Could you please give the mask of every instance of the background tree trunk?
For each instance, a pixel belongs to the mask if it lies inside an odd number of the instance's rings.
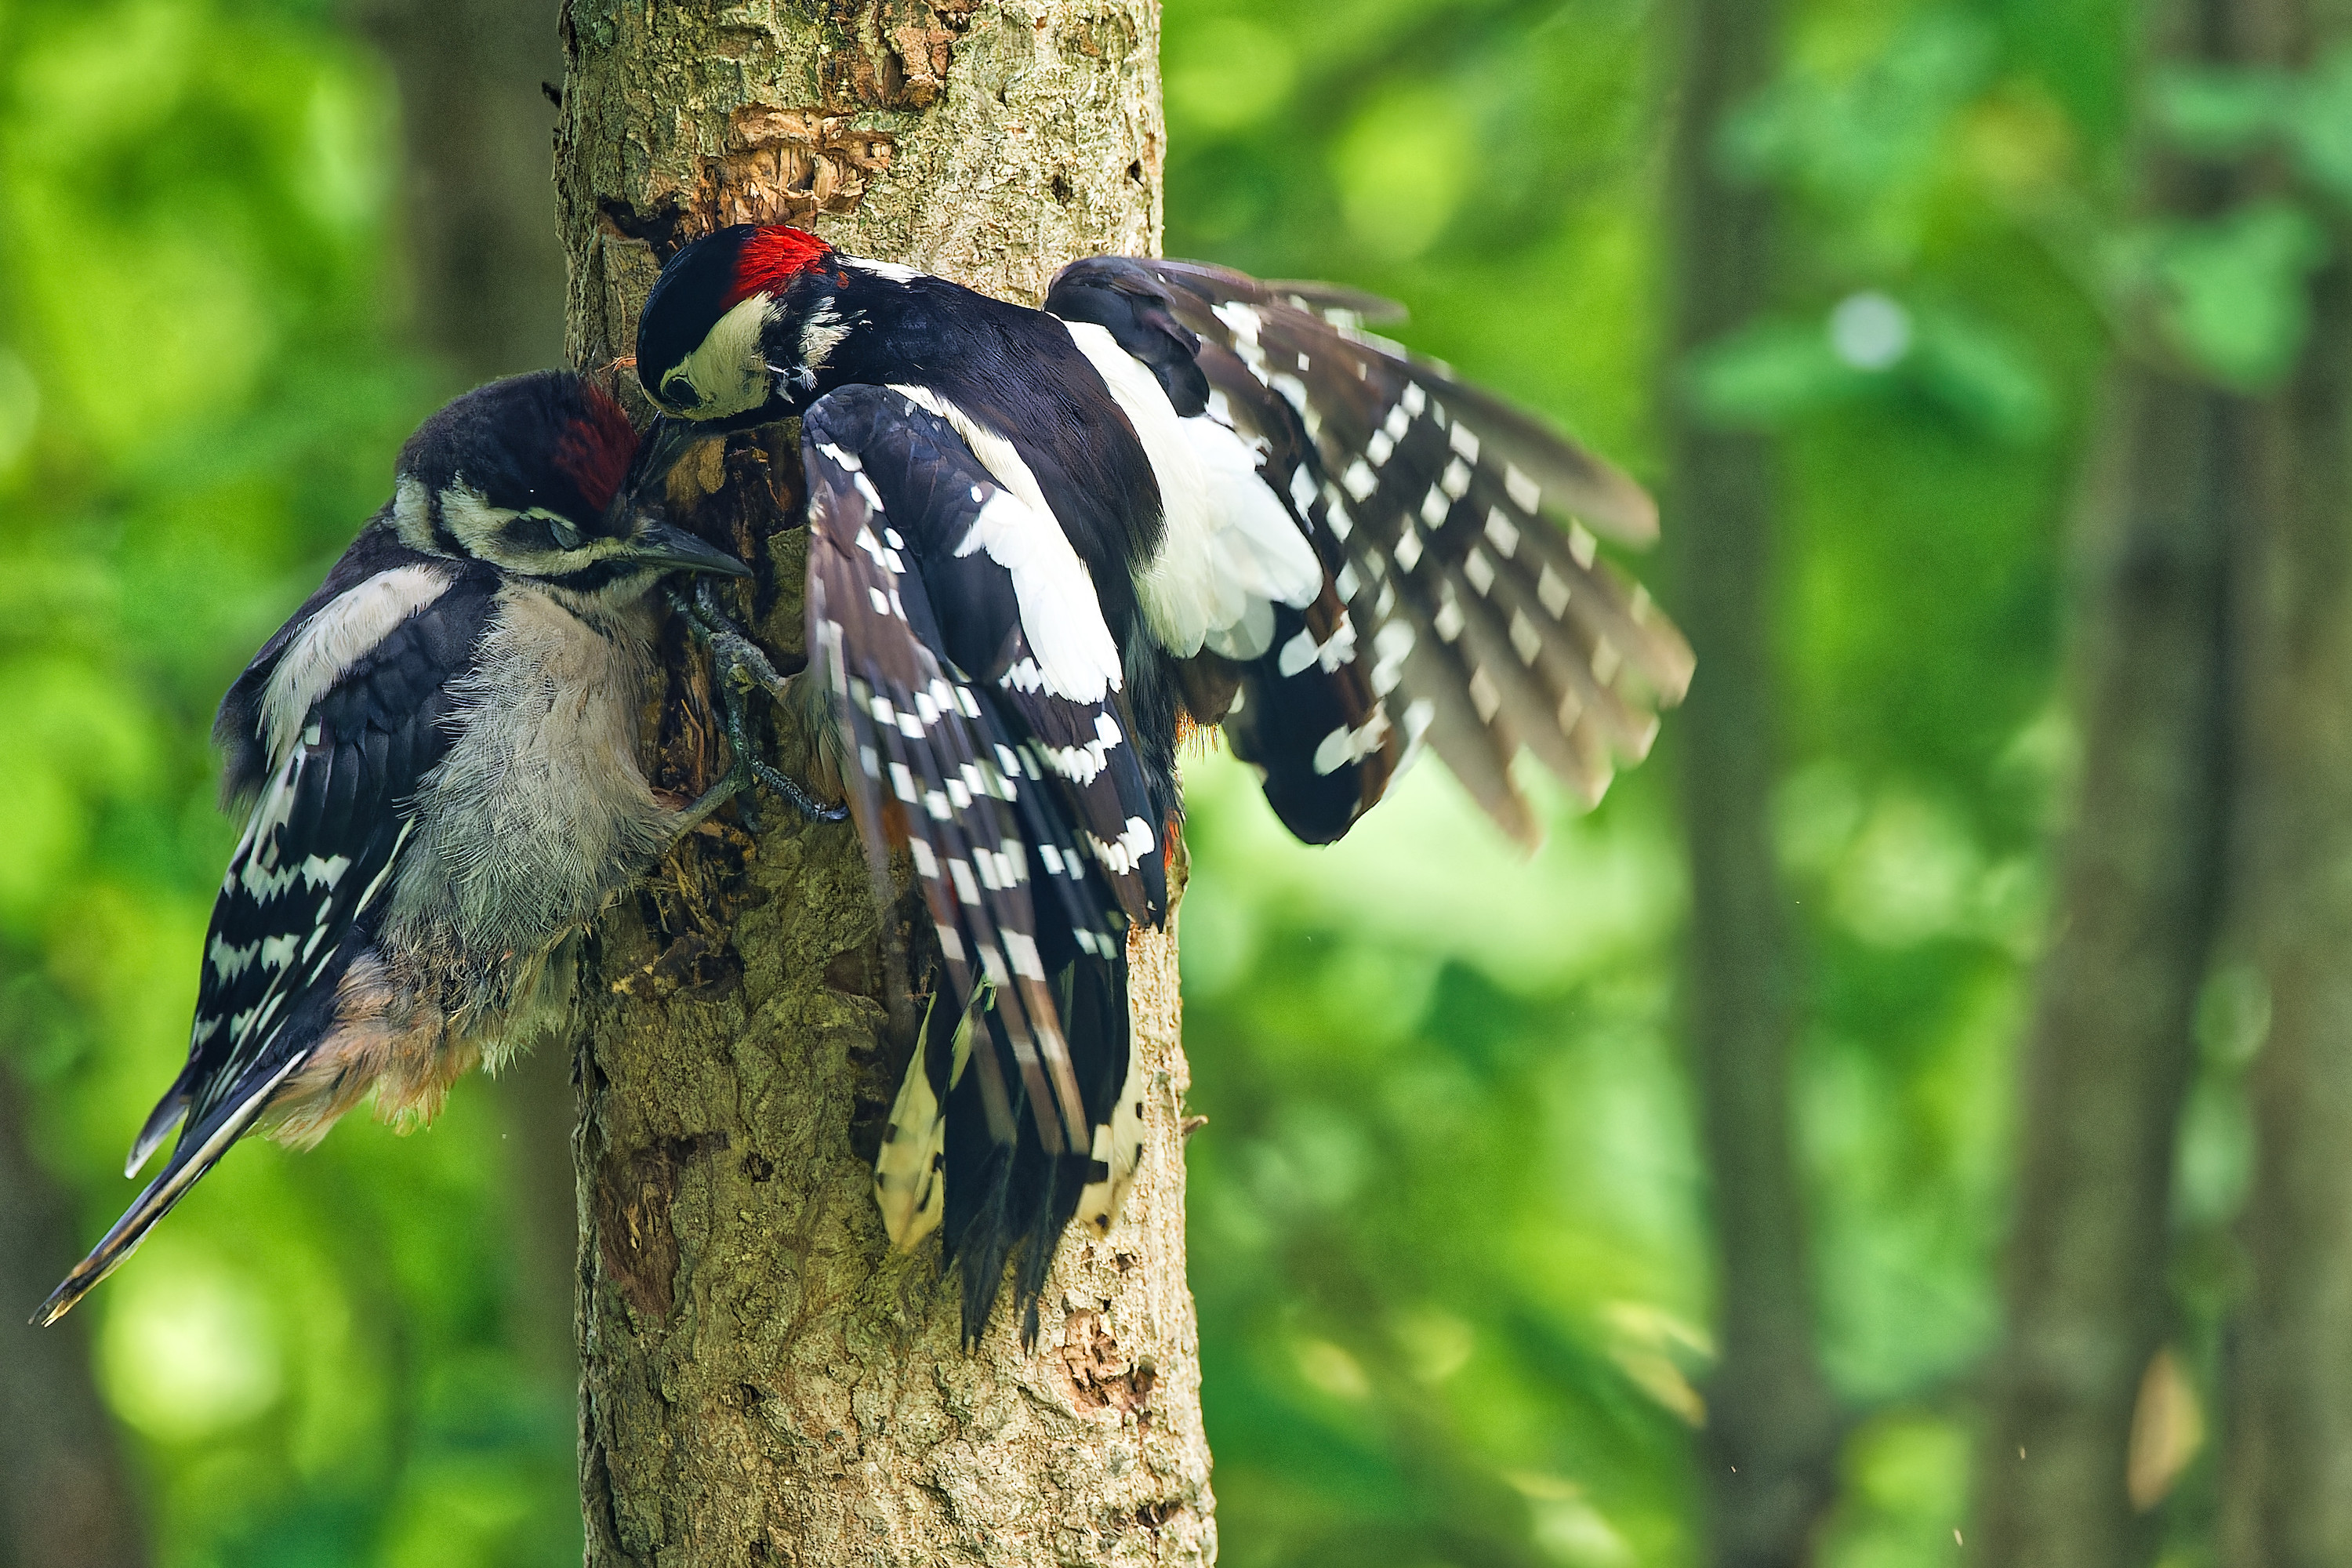
[[[358,19],[392,63],[401,99],[407,184],[403,205],[416,335],[469,384],[554,363],[562,353],[565,271],[551,180],[554,108],[542,87],[562,77],[556,0],[368,0]],[[506,1331],[535,1380],[569,1396],[579,1372],[572,1320],[577,1227],[570,1150],[575,1104],[563,1052],[529,1052],[492,1081],[501,1115],[511,1253]]]
[[[854,829],[798,822],[770,803],[762,836],[713,835],[672,858],[652,890],[603,922],[587,969],[578,1165],[582,1217],[583,1480],[592,1564],[1207,1563],[1215,1548],[1192,1309],[1184,1281],[1181,1103],[1189,1078],[1179,1042],[1173,936],[1137,940],[1134,1003],[1150,1090],[1145,1166],[1124,1218],[1106,1242],[1068,1241],[1046,1289],[1039,1349],[1025,1353],[1003,1301],[977,1353],[960,1348],[956,1297],[939,1279],[935,1242],[912,1259],[889,1256],[870,1190],[870,1160],[913,1038],[905,981],[909,905],[877,917]],[[1161,147],[1154,0],[840,0],[818,10],[776,0],[725,9],[573,1],[563,17],[567,70],[558,156],[562,228],[571,261],[570,353],[589,366],[630,352],[635,310],[669,248],[729,221],[807,220],[839,245],[1030,301],[1067,258],[1157,245]],[[787,656],[801,649],[803,536],[788,528],[798,489],[790,444],[774,436],[706,459],[684,485],[719,494],[703,512],[764,563],[753,607],[763,639]],[[701,750],[691,726],[665,732],[667,762]],[[785,736],[783,762],[805,766],[802,739]]]
[[[2061,867],[2053,943],[2042,964],[2021,1067],[2019,1169],[2004,1284],[2007,1321],[1981,1458],[1977,1547],[1985,1562],[2051,1568],[2113,1568],[2150,1559],[2158,1543],[2151,1476],[2136,1500],[2128,1470],[2136,1411],[2154,1358],[2174,1323],[2169,1288],[2169,1204],[2179,1115],[2195,1065],[2194,1016],[2221,908],[2231,782],[2228,757],[2230,541],[2247,476],[2244,425],[2237,400],[2179,368],[2131,356],[2116,365],[2081,507],[2075,710],[2084,753],[2081,792]],[[2158,14],[2150,41],[2158,58],[2222,59],[2231,0],[2189,0]],[[2151,148],[2146,175],[2152,207],[2175,219],[2211,215],[2228,194],[2225,176]]]
[[[1769,1568],[1810,1560],[1812,1531],[1833,1497],[1840,1417],[1818,1362],[1802,1183],[1796,1164],[1789,1078],[1798,987],[1785,893],[1777,872],[1768,817],[1776,769],[1772,731],[1773,475],[1765,438],[1702,426],[1683,398],[1669,395],[1674,601],[1698,655],[1700,673],[1675,726],[1691,879],[1688,1043],[1711,1197],[1721,1358],[1706,1389],[1709,1415],[1699,1437],[1714,1561],[1725,1568]],[[1779,6],[1736,0],[1691,0],[1683,9],[1680,95],[1672,154],[1675,289],[1672,364],[1749,321],[1766,303],[1771,271],[1771,196],[1760,186],[1733,185],[1719,174],[1714,151],[1724,117],[1773,74]]]
[[[2250,1077],[2258,1154],[2242,1232],[2252,1268],[2250,1290],[2234,1330],[2234,1394],[2224,1492],[2223,1559],[2234,1568],[2313,1568],[2352,1561],[2352,230],[2337,207],[2331,258],[2311,281],[2312,333],[2284,390],[2246,410],[2252,431],[2240,599],[2244,694],[2238,742],[2244,805],[2238,819],[2244,938],[2270,1000],[2270,1031]],[[2238,0],[2231,7],[2235,58],[2303,69],[2352,38],[2352,9],[2337,0]]]
[[[427,346],[475,383],[555,363],[563,342],[560,314],[565,274],[551,184],[552,106],[542,86],[559,81],[564,66],[557,37],[558,0],[361,0],[358,20],[385,52],[396,79],[402,110],[405,183],[402,205],[416,331]]]
[[[148,1560],[141,1521],[145,1510],[122,1460],[118,1433],[91,1376],[90,1313],[77,1314],[47,1330],[24,1323],[20,1304],[37,1302],[80,1255],[80,1220],[68,1194],[36,1163],[23,1121],[30,1099],[26,1086],[0,1052],[0,1299],[14,1309],[0,1324],[0,1568],[141,1568]]]

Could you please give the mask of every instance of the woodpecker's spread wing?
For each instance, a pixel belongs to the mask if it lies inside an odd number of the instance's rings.
[[[238,738],[274,760],[221,886],[206,938],[187,1064],[141,1130],[125,1171],[134,1175],[178,1122],[182,1135],[166,1164],[103,1240],[44,1303],[36,1321],[53,1321],[114,1268],[234,1142],[265,1117],[278,1089],[336,1022],[338,983],[384,913],[413,820],[409,806],[419,782],[449,748],[450,681],[464,669],[488,613],[488,582],[437,567],[439,590],[386,627],[373,576],[296,620],[294,636],[272,640],[278,670],[250,704],[255,733]],[[271,743],[272,721],[290,733]]]
[[[1433,744],[1496,821],[1524,841],[1536,830],[1507,769],[1522,743],[1590,800],[1606,787],[1613,752],[1639,759],[1655,732],[1650,704],[1677,701],[1692,672],[1688,647],[1635,585],[1598,557],[1594,531],[1633,545],[1654,536],[1654,507],[1629,478],[1518,411],[1359,327],[1381,302],[1320,286],[1266,283],[1202,264],[1098,257],[1075,264],[1057,279],[1046,307],[1096,320],[1125,310],[1138,338],[1171,330],[1192,341],[1207,412],[1262,445],[1261,477],[1291,508],[1327,565],[1331,600],[1285,626],[1277,654],[1244,672],[1242,703],[1231,721],[1237,752],[1267,770],[1268,795],[1292,829],[1311,839],[1334,837],[1380,794],[1416,743]]]
[[[824,397],[804,417],[803,443],[810,491],[810,640],[824,661],[852,755],[852,805],[879,872],[892,848],[909,849],[949,970],[877,1166],[877,1190],[894,1240],[905,1247],[944,1220],[950,1253],[964,1264],[966,1331],[978,1332],[1012,1247],[1028,1240],[1015,1297],[1031,1309],[1060,1232],[1076,1208],[1125,1081],[1124,928],[1165,917],[1164,853],[1117,689],[1104,681],[1090,696],[1041,648],[1092,644],[1039,617],[1100,616],[1082,579],[1076,598],[1024,593],[1021,576],[1054,526],[1000,487],[945,419],[895,389],[853,385]]]

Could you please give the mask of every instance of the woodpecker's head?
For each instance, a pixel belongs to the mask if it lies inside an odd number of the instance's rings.
[[[789,416],[803,406],[816,388],[816,375],[845,329],[833,297],[845,279],[833,247],[811,233],[785,226],[733,226],[698,239],[678,251],[663,269],[640,315],[636,363],[641,384],[665,414],[678,420],[738,428]]]
[[[480,560],[508,574],[543,580],[573,592],[610,596],[645,591],[662,574],[677,570],[745,575],[749,570],[733,557],[632,506],[615,504],[639,445],[626,415],[609,395],[577,373],[538,372],[494,382],[458,397],[426,420],[404,446],[397,462],[394,522],[404,542],[420,551]]]

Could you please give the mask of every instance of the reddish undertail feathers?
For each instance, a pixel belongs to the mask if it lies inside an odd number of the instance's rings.
[[[781,294],[793,277],[822,263],[833,254],[831,247],[815,236],[791,226],[769,226],[751,231],[742,243],[737,258],[733,283],[723,298],[723,305],[730,308],[756,293]]]

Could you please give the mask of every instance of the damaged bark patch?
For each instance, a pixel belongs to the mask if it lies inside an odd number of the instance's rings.
[[[828,19],[841,33],[842,45],[826,52],[820,64],[820,89],[826,104],[902,110],[927,110],[944,94],[954,46],[971,25],[975,0],[828,0]]]
[[[820,213],[840,215],[856,211],[872,183],[889,168],[896,140],[890,132],[856,128],[849,114],[747,104],[730,115],[721,152],[703,156],[688,187],[667,190],[644,206],[608,198],[598,202],[598,212],[614,235],[649,245],[656,262],[666,262],[688,242],[719,228],[737,224],[806,223]]]
[[[695,1157],[730,1147],[725,1132],[709,1132],[691,1138],[667,1139],[623,1157],[610,1151],[600,1165],[593,1197],[600,1257],[605,1272],[624,1298],[640,1315],[658,1321],[667,1316],[674,1303],[674,1281],[681,1258],[669,1215],[680,1177]]]
[[[730,118],[726,151],[704,161],[700,198],[695,205],[715,227],[738,223],[805,222],[819,213],[845,214],[856,211],[872,180],[888,169],[896,140],[889,133],[854,127],[848,115],[752,105],[737,110]]]
[[[1114,1408],[1146,1420],[1150,1399],[1158,1378],[1155,1370],[1127,1359],[1098,1312],[1083,1309],[1069,1313],[1060,1352],[1068,1381],[1067,1391],[1074,1406],[1081,1412]]]

